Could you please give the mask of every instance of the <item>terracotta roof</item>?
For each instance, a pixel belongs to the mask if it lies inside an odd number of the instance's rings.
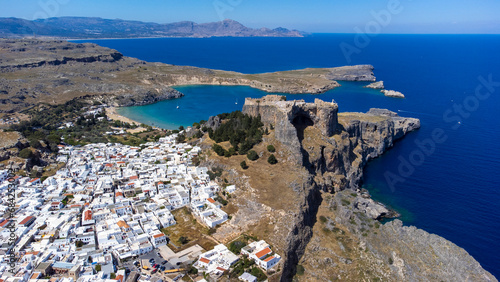
[[[210,198],[206,199],[211,203],[215,203],[216,201],[214,199]]]
[[[222,272],[226,271],[226,269],[219,267],[218,267],[215,269],[222,271]]]
[[[21,225],[23,225],[27,223],[32,219],[33,219],[33,216],[28,216],[19,223]]]
[[[106,167],[112,167],[113,165],[109,163],[105,164]]]
[[[271,256],[269,257],[264,260],[265,262],[269,262],[271,260],[275,258],[275,256]]]
[[[59,202],[52,202],[51,205],[58,205],[61,203]]]
[[[203,257],[199,259],[199,261],[207,264],[210,263],[210,260],[207,259]]]
[[[34,272],[30,279],[37,279],[41,274],[41,272]]]
[[[119,227],[127,228],[131,228],[129,226],[125,221],[121,220],[122,221],[118,221],[117,224]]]
[[[164,234],[157,234],[152,237],[156,238],[164,237]]]
[[[114,279],[116,280],[123,281],[124,277],[123,275],[119,275]]]
[[[35,178],[29,181],[31,183],[36,181],[40,179],[41,178]]]
[[[136,176],[132,176],[128,178],[131,180],[136,179],[138,179],[138,176],[134,175]]]
[[[0,227],[4,227],[6,225],[10,222],[10,220],[6,220],[0,223]]]
[[[92,218],[92,211],[90,210],[88,210],[84,212],[84,220],[91,220]]]
[[[265,249],[260,251],[256,253],[256,257],[259,258],[259,259],[272,252],[270,248],[268,247],[269,248],[265,248]]]
[[[32,252],[26,252],[25,255],[27,255],[31,254],[36,256],[37,255],[41,252],[38,251],[34,251]]]
[[[114,195],[119,196],[123,196],[123,193],[121,192],[116,192],[116,194]]]

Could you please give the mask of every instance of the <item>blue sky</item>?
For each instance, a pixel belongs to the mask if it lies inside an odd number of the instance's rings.
[[[296,0],[147,0],[139,1],[103,0],[0,0],[0,17],[18,17],[27,19],[68,16],[92,16],[112,19],[116,18],[164,23],[187,20],[198,22],[211,22],[226,18],[234,19],[250,27],[283,27],[312,32],[328,32],[355,33],[355,27],[364,30],[374,27],[374,21],[380,25],[380,33],[500,33],[500,0],[457,0],[453,1],[409,0],[314,0],[310,1]],[[379,17],[375,15],[389,15],[389,17]]]

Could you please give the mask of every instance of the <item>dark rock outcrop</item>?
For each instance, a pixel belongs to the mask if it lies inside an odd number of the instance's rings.
[[[221,124],[222,122],[220,117],[218,116],[211,116],[205,124],[205,126],[212,129],[212,130],[216,130]]]
[[[286,258],[281,278],[282,282],[292,281],[292,278],[295,276],[300,258],[304,255],[307,245],[313,234],[312,229],[316,221],[316,215],[322,200],[320,191],[317,187],[313,179],[311,179],[302,187],[305,194],[304,200],[301,204],[300,211],[296,218],[295,223],[290,233],[288,234],[287,239],[288,244],[285,255]]]

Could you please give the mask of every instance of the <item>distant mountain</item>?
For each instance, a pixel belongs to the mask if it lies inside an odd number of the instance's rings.
[[[106,19],[91,17],[58,17],[31,21],[18,18],[0,18],[0,37],[9,38],[15,38],[31,36],[66,38],[126,38],[149,37],[302,37],[304,33],[294,30],[290,30],[283,28],[270,29],[266,28],[254,29],[246,27],[240,23],[233,20],[226,20],[218,22],[199,24],[188,21],[164,24],[153,23],[149,22],[131,21],[116,19]]]

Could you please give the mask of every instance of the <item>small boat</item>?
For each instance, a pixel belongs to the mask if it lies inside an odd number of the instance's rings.
[[[237,98],[235,104],[238,104],[238,101]]]
[[[177,104],[176,108],[179,109],[181,107]]]

